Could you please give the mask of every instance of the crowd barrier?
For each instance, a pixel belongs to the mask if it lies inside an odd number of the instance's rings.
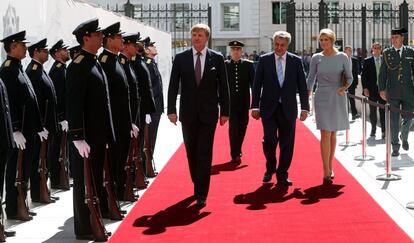
[[[386,170],[384,174],[379,175],[375,178],[378,180],[385,181],[389,181],[400,180],[401,176],[393,173],[392,170],[391,145],[391,128],[390,124],[391,112],[398,113],[406,117],[414,117],[414,112],[408,112],[392,106],[389,104],[382,104],[375,102],[371,101],[366,97],[356,96],[348,93],[348,97],[352,99],[359,100],[362,102],[361,114],[362,120],[362,139],[361,143],[362,147],[362,155],[355,157],[355,160],[365,161],[374,159],[374,157],[366,154],[366,121],[367,123],[366,114],[366,104],[385,110],[385,145],[386,143],[385,166]],[[406,204],[406,208],[410,209],[414,209],[414,202],[410,202]]]

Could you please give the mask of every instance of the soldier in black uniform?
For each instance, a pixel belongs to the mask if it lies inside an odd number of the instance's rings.
[[[73,32],[82,49],[76,58],[69,65],[67,71],[66,94],[66,111],[69,127],[69,137],[73,142],[78,151],[80,156],[72,160],[73,166],[73,184],[74,218],[75,233],[77,239],[93,239],[89,217],[90,211],[85,203],[84,166],[83,156],[89,158],[91,168],[93,183],[96,189],[97,197],[102,198],[102,185],[104,153],[108,143],[115,141],[107,79],[97,59],[96,53],[102,45],[103,35],[101,31],[98,27],[98,19],[94,18],[79,25]]]
[[[155,107],[155,103],[152,90],[151,80],[151,76],[146,64],[145,63],[143,58],[144,48],[143,44],[140,40],[137,43],[138,46],[136,56],[132,57],[132,67],[135,73],[138,80],[138,85],[140,93],[140,118],[139,126],[140,131],[144,131],[144,125],[150,123],[151,119],[150,114],[156,111]],[[145,161],[145,154],[143,150],[144,146],[144,132],[140,132],[139,135],[140,147],[142,150],[141,154],[142,158],[142,161]]]
[[[241,59],[243,52],[243,48],[244,44],[241,42],[236,40],[229,42],[231,60],[225,60],[230,92],[230,110],[229,133],[231,152],[231,162],[236,163],[241,163],[242,150],[242,146],[248,124],[249,114],[248,115],[250,104],[250,92],[253,82],[255,73],[253,65],[253,62],[245,59]]]
[[[47,48],[47,39],[42,39],[42,40],[33,44],[28,47],[29,54],[32,59],[26,69],[26,72],[33,86],[37,99],[43,126],[44,126],[49,133],[48,141],[52,140],[58,128],[56,112],[57,101],[55,89],[52,81],[42,66],[48,59],[49,52]],[[39,159],[41,140],[37,136],[34,138],[33,159],[31,164],[30,189],[32,202],[49,203],[46,201],[40,201],[39,172]]]
[[[115,190],[118,198],[122,198],[124,194],[126,177],[124,168],[127,159],[130,141],[132,136],[138,137],[138,127],[132,123],[130,106],[128,80],[125,72],[118,58],[118,54],[123,48],[123,42],[122,33],[120,29],[120,22],[118,22],[109,26],[103,30],[104,38],[104,50],[98,58],[101,65],[107,77],[108,82],[112,113],[116,139],[116,143],[111,143],[109,146],[109,160],[111,177],[112,177],[115,184]],[[103,216],[107,210],[107,206],[103,201],[101,205],[102,206]]]
[[[136,34],[127,34],[123,35],[124,43],[124,47],[121,53],[119,54],[120,62],[123,67],[127,77],[130,97],[130,104],[131,118],[133,123],[138,127],[140,127],[140,118],[139,120],[140,114],[139,110],[140,104],[140,92],[137,78],[134,71],[133,71],[131,63],[131,59],[136,55],[138,47],[137,48],[137,43],[140,39],[140,33]]]
[[[3,195],[4,184],[6,164],[7,160],[7,153],[15,148],[15,145],[13,139],[13,131],[11,122],[9,101],[8,100],[8,94],[5,86],[2,80],[0,78],[0,201],[2,201]],[[4,236],[10,237],[15,235],[15,231],[4,231]],[[3,221],[0,222],[0,227],[5,227],[2,224]],[[3,209],[1,209],[0,214],[3,214]],[[5,216],[1,215],[2,219]]]
[[[154,152],[159,124],[161,116],[164,110],[163,89],[162,78],[160,73],[158,67],[157,63],[155,62],[155,58],[158,53],[157,48],[156,50],[155,42],[151,41],[150,37],[148,37],[143,40],[145,54],[145,58],[144,60],[150,72],[151,78],[151,83],[152,91],[155,103],[155,112],[150,114],[151,122],[149,127],[150,137],[152,152]]]
[[[8,219],[28,220],[32,217],[22,218],[16,216],[17,212],[17,201],[18,193],[15,185],[17,165],[18,149],[26,149],[23,163],[27,169],[23,175],[27,183],[29,176],[28,169],[31,162],[31,156],[30,151],[33,147],[34,137],[38,132],[39,136],[47,138],[47,134],[42,126],[40,114],[35,92],[29,79],[26,74],[22,69],[21,60],[25,58],[27,49],[25,39],[25,30],[11,35],[1,40],[4,44],[4,48],[7,54],[7,58],[0,68],[0,77],[3,81],[6,87],[9,96],[9,103],[13,132],[13,139],[18,147],[9,151],[7,157],[6,180],[6,213]]]
[[[52,57],[55,61],[50,69],[49,74],[50,77],[53,82],[55,88],[57,99],[57,110],[56,108],[58,123],[59,121],[59,128],[57,132],[53,137],[49,145],[49,156],[51,187],[57,189],[63,189],[63,185],[59,185],[60,179],[59,171],[60,165],[59,163],[60,149],[62,137],[62,132],[68,132],[68,124],[65,113],[65,93],[66,71],[66,63],[69,59],[69,53],[66,46],[62,40],[58,40],[51,48],[49,52]]]

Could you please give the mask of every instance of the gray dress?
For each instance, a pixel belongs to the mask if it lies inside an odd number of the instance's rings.
[[[315,92],[314,105],[316,123],[319,130],[333,131],[337,131],[349,129],[349,121],[347,109],[347,100],[346,96],[341,96],[337,93],[337,89],[341,87],[341,75],[344,70],[348,82],[351,83],[353,79],[349,60],[346,54],[342,52],[339,52],[332,56],[325,56],[321,53],[313,54],[310,64],[310,68],[307,83],[308,90],[312,90],[315,83],[315,78],[317,81],[317,87]]]

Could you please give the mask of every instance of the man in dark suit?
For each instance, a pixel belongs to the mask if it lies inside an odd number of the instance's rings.
[[[6,213],[8,219],[16,219],[26,221],[31,219],[31,217],[23,217],[17,216],[17,205],[18,191],[15,185],[18,154],[19,150],[24,150],[24,159],[23,164],[28,166],[31,162],[33,145],[36,132],[42,139],[47,139],[48,135],[42,125],[39,108],[35,92],[31,83],[25,72],[22,70],[21,60],[25,58],[27,49],[25,39],[25,30],[11,35],[1,40],[4,44],[4,48],[7,54],[7,58],[0,68],[0,77],[3,81],[6,87],[8,93],[10,110],[13,132],[13,136],[16,147],[8,152],[7,158],[6,179]],[[28,173],[23,173],[26,183],[29,178]],[[29,168],[22,168],[24,170]]]
[[[231,103],[230,105],[229,133],[231,152],[231,162],[236,163],[241,163],[242,150],[242,146],[248,124],[250,101],[250,90],[253,84],[254,76],[254,72],[253,62],[242,58],[244,44],[239,41],[235,40],[229,42],[231,59],[226,61],[226,68],[228,76]]]
[[[351,85],[348,89],[348,92],[353,95],[355,95],[355,91],[358,85],[358,75],[360,72],[360,64],[359,60],[355,57],[352,56],[353,50],[352,46],[348,45],[344,47],[344,51],[350,59],[352,64],[351,68],[352,72],[353,80],[354,80]],[[355,99],[349,98],[350,105],[352,117],[352,121],[360,117],[358,113],[356,108]]]
[[[55,88],[57,100],[57,104],[56,111],[59,124],[59,128],[57,132],[53,137],[49,145],[49,156],[51,187],[57,189],[63,189],[67,190],[64,185],[59,184],[60,180],[59,167],[60,169],[59,158],[63,132],[68,132],[68,123],[66,118],[65,107],[65,94],[66,72],[66,63],[69,59],[69,50],[68,52],[67,47],[63,42],[63,40],[59,40],[52,46],[49,52],[53,59],[55,60],[49,72],[49,76],[53,82]]]
[[[381,65],[383,65],[381,59],[382,48],[380,42],[374,42],[371,47],[372,52],[372,56],[367,58],[363,62],[363,64],[361,76],[363,89],[363,95],[369,98],[369,100],[382,104],[387,104],[380,96],[378,90],[378,84]],[[370,113],[371,131],[370,136],[374,138],[376,134],[377,114],[377,107],[370,105]],[[385,113],[384,109],[379,109],[380,121],[381,125],[382,137],[383,140],[385,137]]]
[[[74,228],[77,239],[86,240],[105,241],[107,237],[99,238],[92,232],[89,215],[90,211],[85,203],[84,164],[84,157],[89,158],[90,169],[92,176],[92,185],[95,189],[96,194],[101,200],[103,192],[103,164],[105,151],[107,144],[115,141],[115,136],[112,118],[108,88],[108,84],[106,76],[97,60],[96,53],[102,45],[103,35],[101,31],[98,27],[98,19],[94,18],[79,25],[73,32],[82,49],[76,58],[69,64],[67,72],[66,95],[67,98],[66,109],[69,127],[69,138],[74,144],[78,152],[77,157],[73,161],[73,191],[74,213]],[[98,201],[96,206],[99,207]]]
[[[54,202],[49,198],[43,200],[40,196],[40,173],[46,173],[39,169],[39,160],[41,143],[45,141],[46,147],[51,138],[51,141],[58,130],[57,113],[56,115],[57,99],[55,89],[52,81],[44,69],[43,65],[48,59],[49,53],[47,47],[47,39],[42,39],[42,40],[33,44],[28,47],[29,54],[32,59],[26,69],[26,72],[34,88],[39,106],[40,114],[44,126],[49,133],[49,137],[45,140],[34,137],[33,159],[32,160],[30,172],[31,173],[30,180],[31,185],[30,190],[31,198],[33,202],[47,203]],[[50,157],[46,159],[50,163]],[[48,163],[47,167],[49,167]]]
[[[191,30],[191,34],[192,48],[182,52],[176,55],[173,64],[168,92],[168,117],[171,122],[176,124],[178,118],[176,110],[176,100],[180,84],[181,85],[180,114],[179,118],[182,124],[183,135],[189,166],[191,177],[194,184],[194,193],[199,207],[205,207],[209,188],[214,135],[219,112],[218,106],[220,106],[220,125],[224,125],[229,118],[229,91],[225,66],[224,61],[224,57],[220,54],[206,47],[210,34],[210,29],[207,25],[201,24],[195,24]]]
[[[288,177],[288,170],[290,166],[293,154],[295,137],[296,118],[298,113],[296,97],[297,91],[299,94],[301,107],[300,120],[302,121],[306,119],[309,111],[309,106],[305,76],[301,59],[297,56],[287,51],[292,36],[288,32],[282,31],[277,31],[273,37],[275,51],[261,56],[256,71],[253,88],[252,97],[252,110],[251,114],[254,119],[262,118],[262,122],[264,131],[263,146],[264,154],[266,158],[266,171],[263,178],[263,182],[270,182],[272,174],[276,173],[277,183],[283,186],[289,186],[293,184]],[[276,148],[279,142],[280,148],[279,164],[276,170]]]

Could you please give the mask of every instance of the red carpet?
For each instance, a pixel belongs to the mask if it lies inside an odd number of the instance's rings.
[[[227,134],[227,126],[217,128],[215,142],[211,186],[206,208],[199,210],[194,206],[194,202],[189,196],[194,192],[188,170],[184,147],[180,147],[148,190],[131,211],[111,238],[109,242],[348,242],[413,242],[380,207],[349,173],[336,161],[334,165],[335,175],[334,186],[321,186],[322,178],[322,168],[318,141],[300,121],[297,126],[295,152],[290,171],[290,177],[294,184],[288,189],[282,189],[274,186],[275,178],[271,178],[273,183],[262,184],[261,180],[265,169],[265,163],[261,147],[262,129],[260,121],[250,121],[245,141],[243,163],[237,167],[226,163],[229,159],[229,144]]]

